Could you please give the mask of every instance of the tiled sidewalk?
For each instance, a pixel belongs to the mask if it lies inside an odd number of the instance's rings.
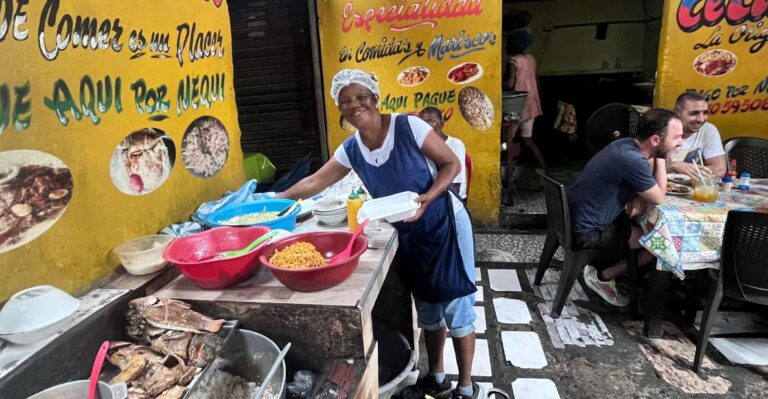
[[[477,344],[472,378],[485,388],[496,387],[513,394],[515,399],[586,398],[686,398],[693,396],[684,394],[658,377],[642,353],[640,346],[647,342],[628,333],[621,325],[629,319],[626,312],[612,308],[584,290],[579,281],[571,294],[560,319],[551,319],[548,315],[559,275],[558,267],[562,261],[562,254],[558,253],[541,286],[533,286],[532,281],[544,238],[541,234],[477,234],[477,278],[476,313]],[[734,384],[729,392],[717,398],[763,398],[768,388],[768,381],[742,367],[728,366],[726,370],[721,369],[718,373],[727,377]],[[457,371],[452,344],[448,339],[445,350],[446,372],[451,380],[457,380]],[[419,370],[426,371],[426,355],[419,359]],[[422,339],[422,353],[426,354]]]

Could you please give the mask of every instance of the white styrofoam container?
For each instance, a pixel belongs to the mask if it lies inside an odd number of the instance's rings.
[[[388,223],[392,223],[404,220],[415,215],[420,206],[415,200],[419,195],[413,192],[403,192],[389,196],[369,200],[364,202],[357,216],[359,222],[365,219],[374,220],[385,219]]]

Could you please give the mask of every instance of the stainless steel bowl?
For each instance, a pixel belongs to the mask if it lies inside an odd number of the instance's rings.
[[[32,396],[27,399],[82,399],[88,397],[89,380],[79,380],[54,386]],[[119,383],[111,385],[99,380],[97,392],[97,398],[102,399],[125,399],[127,396],[127,387],[125,383]]]

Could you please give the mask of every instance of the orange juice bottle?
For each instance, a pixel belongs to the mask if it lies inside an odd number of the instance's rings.
[[[350,231],[354,231],[358,225],[357,218],[359,210],[362,205],[362,201],[358,193],[354,189],[348,197],[347,202],[347,215],[348,227]]]

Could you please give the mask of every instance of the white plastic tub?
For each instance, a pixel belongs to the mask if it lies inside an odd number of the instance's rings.
[[[389,196],[370,200],[364,202],[358,214],[358,221],[360,222],[368,218],[370,221],[384,219],[390,223],[398,222],[415,215],[420,206],[415,200],[419,194],[412,192],[403,192]]]
[[[134,275],[144,275],[158,272],[164,268],[167,264],[163,257],[163,252],[170,242],[174,239],[172,236],[164,234],[151,235],[138,237],[121,244],[114,249],[115,254],[119,257],[122,264],[126,271]]]

